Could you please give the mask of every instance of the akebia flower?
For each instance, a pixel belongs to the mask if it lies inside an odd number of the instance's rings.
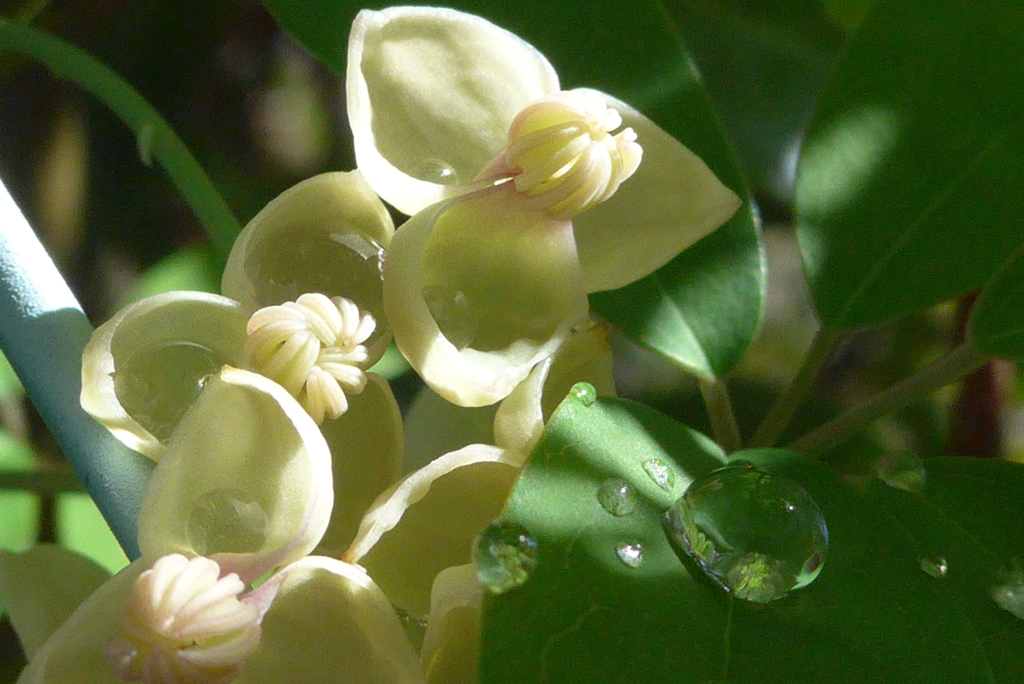
[[[651,273],[730,218],[741,202],[693,153],[629,105],[594,89],[562,90],[553,68],[534,47],[482,18],[443,8],[398,7],[358,14],[349,41],[347,82],[348,108],[358,166],[375,192],[412,218],[398,230],[385,260],[384,306],[398,346],[427,383],[446,399],[465,406],[487,405],[503,398],[588,315],[586,293],[618,288]]]

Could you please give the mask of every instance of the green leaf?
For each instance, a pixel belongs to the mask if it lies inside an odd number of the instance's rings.
[[[591,296],[591,304],[598,312],[633,338],[702,375],[715,376],[733,367],[752,340],[760,321],[765,278],[759,239],[746,185],[734,155],[724,137],[706,91],[661,3],[653,0],[632,3],[627,11],[611,0],[597,0],[589,4],[584,18],[575,4],[533,0],[502,4],[477,0],[444,3],[456,9],[479,14],[524,38],[545,54],[557,70],[563,87],[597,87],[635,106],[701,157],[724,183],[748,201],[727,224],[651,276],[623,290]],[[345,68],[345,36],[358,9],[386,6],[378,2],[362,4],[324,0],[264,0],[271,13],[300,43],[341,74]]]
[[[1013,0],[995,0],[983,4],[941,0],[926,3],[880,0],[867,14],[823,94],[799,164],[796,192],[799,241],[817,312],[828,329],[854,328],[907,313],[983,285],[1024,239],[1024,200],[1018,192],[1006,191],[1024,184],[1024,133],[1017,114],[1024,108],[1024,46],[1017,29],[1024,21],[1024,6]]]
[[[85,493],[65,493],[58,496],[56,509],[56,528],[58,540],[62,546],[86,557],[113,574],[125,567],[128,563],[128,559],[92,499]]]
[[[784,450],[746,451],[733,456],[793,479],[804,487],[821,507],[829,526],[830,546],[821,576],[809,586],[767,605],[734,600],[678,560],[662,528],[662,513],[692,478],[715,468],[721,458],[702,436],[641,406],[626,401],[600,400],[590,407],[571,397],[561,406],[523,472],[502,518],[523,525],[538,541],[539,563],[524,586],[485,599],[481,683],[642,681],[646,684],[713,681],[752,684],[775,682],[1021,682],[1024,622],[996,606],[988,594],[1024,546],[1024,529],[1015,523],[1024,513],[1024,467],[1012,463],[961,459],[928,461],[924,496],[915,496],[874,481],[851,486],[822,464]],[[628,480],[639,495],[633,514],[616,517],[601,507],[595,493],[610,475]],[[654,455],[678,470],[676,488],[668,493],[653,484],[640,463]],[[645,559],[634,569],[619,561],[615,548],[622,544],[641,544]],[[949,573],[939,580],[921,570],[922,558],[945,557]]]
[[[1019,251],[985,288],[972,310],[969,322],[970,340],[979,350],[993,355],[1015,357],[1024,356],[1024,318],[1021,314],[1024,309],[1024,251]]]

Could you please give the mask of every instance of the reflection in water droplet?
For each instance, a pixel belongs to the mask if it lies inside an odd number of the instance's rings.
[[[478,580],[492,593],[501,594],[520,586],[526,582],[537,565],[539,556],[539,550],[537,542],[525,528],[513,522],[501,521],[490,525],[475,539],[473,549],[473,559],[476,566]]]
[[[750,466],[729,466],[714,471],[692,483],[666,514],[666,530],[678,553],[695,562],[713,582],[742,599],[766,604],[812,582],[821,571],[827,549],[828,533],[824,518],[816,503],[802,487],[787,478]]]
[[[422,294],[430,312],[441,332],[450,343],[460,351],[470,346],[476,336],[478,321],[476,313],[467,296],[462,292],[444,285],[435,284],[423,288]]]
[[[199,395],[207,376],[217,371],[224,361],[206,347],[188,342],[179,342],[139,350],[126,360],[117,363],[113,377],[115,394],[126,412],[159,440],[166,441],[181,418]]]
[[[571,393],[577,400],[585,406],[591,406],[597,401],[597,393],[594,387],[588,383],[580,382],[573,386]]]
[[[628,515],[634,511],[637,501],[636,492],[630,484],[621,478],[613,477],[605,480],[598,488],[597,497],[601,505],[611,514],[619,517]]]
[[[648,475],[658,486],[669,492],[675,485],[675,474],[673,469],[668,464],[661,460],[656,458],[652,458],[642,463],[642,467]]]
[[[206,492],[192,502],[187,519],[187,539],[196,554],[207,556],[217,553],[247,553],[259,550],[266,540],[268,520],[263,508],[243,491],[236,489],[215,489]]]
[[[926,472],[920,457],[910,452],[903,451],[885,454],[875,465],[875,471],[878,477],[887,484],[892,487],[916,494],[922,493],[926,482]]]
[[[948,570],[948,566],[944,557],[940,556],[927,556],[920,559],[920,566],[921,570],[931,577],[938,579],[944,578],[947,574]]]
[[[638,543],[633,544],[624,544],[617,547],[616,554],[621,561],[630,568],[636,568],[640,566],[643,561],[643,551],[642,546]]]
[[[991,598],[1002,608],[1020,619],[1024,619],[1024,571],[1017,570],[1006,575],[1003,582],[995,586],[991,591]]]
[[[451,165],[441,159],[435,158],[426,158],[415,165],[410,174],[414,178],[442,185],[453,185],[459,183],[459,178],[457,173]]]

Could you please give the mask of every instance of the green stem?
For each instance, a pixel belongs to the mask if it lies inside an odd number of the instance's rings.
[[[810,454],[820,453],[838,441],[865,427],[873,420],[904,407],[974,371],[985,363],[989,357],[975,348],[968,342],[928,365],[909,378],[876,395],[866,402],[847,411],[791,444],[788,448]]]
[[[148,165],[155,159],[166,171],[206,229],[215,248],[225,258],[241,226],[202,168],[179,137],[153,107],[133,88],[110,69],[87,54],[57,38],[19,23],[0,18],[0,49],[9,49],[42,62],[57,75],[71,80],[104,103],[131,129],[136,136],[142,161]]]
[[[840,332],[819,329],[812,341],[799,370],[793,381],[780,397],[774,403],[752,437],[749,446],[755,448],[762,448],[774,446],[782,435],[796,411],[806,398],[813,383],[835,344],[841,336]]]
[[[708,412],[713,434],[716,440],[725,452],[730,453],[739,449],[742,443],[741,436],[731,404],[726,385],[720,380],[706,380],[702,378],[699,383],[702,395]]]
[[[57,443],[103,514],[115,536],[130,558],[139,557],[136,518],[153,463],[127,448],[87,414],[80,406],[82,352],[92,333],[92,327],[77,301],[4,186],[0,181],[0,345]]]

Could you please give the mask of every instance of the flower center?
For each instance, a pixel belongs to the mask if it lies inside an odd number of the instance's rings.
[[[320,293],[302,294],[296,301],[260,309],[251,317],[247,327],[248,336],[243,349],[246,360],[250,368],[276,381],[294,396],[319,425],[327,417],[334,419],[344,414],[348,408],[346,393],[359,394],[365,386],[367,379],[362,367],[368,360],[367,348],[363,344],[374,331],[376,324],[372,316],[361,312],[353,302],[341,297],[329,298]]]
[[[608,199],[638,168],[643,150],[636,142],[636,134],[630,127],[612,135],[622,124],[621,116],[596,94],[583,91],[563,91],[543,97],[524,108],[511,123],[505,157],[507,165],[516,172],[512,179],[517,190],[525,195],[529,204],[557,219],[568,219]]]
[[[256,606],[238,599],[245,586],[234,572],[220,578],[220,566],[214,561],[204,557],[189,558],[174,554],[160,558],[153,566],[138,577],[124,611],[123,633],[103,646],[104,655],[112,662],[116,677],[122,681],[141,681],[147,684],[228,684],[240,676],[246,659],[258,650],[260,637],[260,613]]]

